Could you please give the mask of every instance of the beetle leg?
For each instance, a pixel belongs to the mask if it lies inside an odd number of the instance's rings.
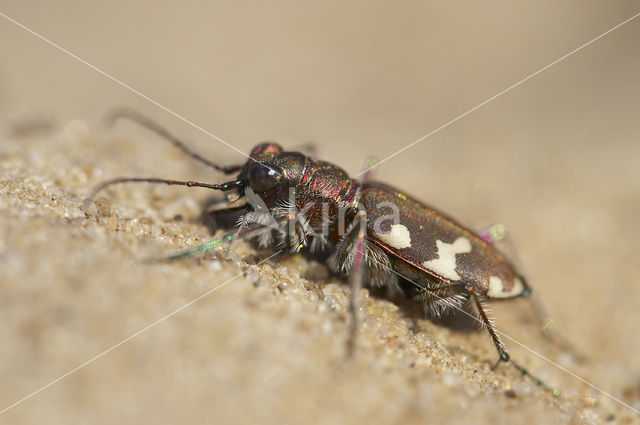
[[[363,285],[364,275],[368,255],[366,235],[366,216],[364,210],[356,214],[351,225],[351,228],[338,244],[339,248],[333,260],[335,269],[344,272],[349,272],[349,276],[351,292],[348,310],[351,317],[347,342],[347,354],[350,358],[354,353],[359,321],[360,293]]]
[[[489,317],[479,298],[475,295],[471,294],[471,300],[480,319],[487,330],[499,354],[499,359],[494,368],[498,366],[500,362],[509,362],[510,356],[498,334],[494,322]]]
[[[456,309],[460,309],[468,299],[468,293],[460,288],[448,283],[444,283],[432,287],[426,288],[417,293],[414,298],[424,304],[426,314],[430,316],[439,318],[451,311]]]
[[[267,225],[260,224],[256,226],[239,230],[225,234],[220,238],[186,250],[178,252],[162,259],[149,259],[148,262],[169,261],[174,261],[197,255],[203,254],[226,243],[241,239],[248,239],[262,235],[262,234],[271,232],[272,228]]]
[[[320,159],[319,157],[318,148],[317,144],[313,142],[307,142],[294,146],[292,150],[301,152],[312,159],[312,160],[316,161]]]
[[[490,243],[494,243],[503,240],[507,234],[507,230],[505,226],[501,223],[497,223],[487,228],[481,230],[478,234],[485,242]]]
[[[356,214],[355,222],[357,229],[357,234],[354,247],[355,251],[354,261],[351,272],[350,281],[351,292],[349,308],[351,316],[351,323],[349,331],[349,336],[347,348],[349,357],[353,355],[355,348],[355,344],[359,323],[360,293],[361,291],[364,271],[363,264],[366,260],[366,221],[364,212]]]
[[[282,231],[280,234],[279,245],[283,248],[287,249],[290,253],[296,253],[308,245],[308,238],[312,235],[313,231],[309,224],[309,223],[304,214],[290,214],[285,217],[281,226]]]
[[[584,354],[579,352],[566,336],[561,334],[558,330],[552,317],[549,316],[539,298],[535,293],[531,296],[531,290],[528,286],[523,275],[517,275],[526,284],[527,290],[520,296],[525,297],[530,297],[530,304],[534,312],[536,323],[540,326],[540,330],[544,338],[548,340],[561,350],[571,355],[573,359],[581,363],[585,363],[588,359]],[[494,243],[502,241],[506,242],[506,247],[513,257],[517,257],[516,245],[507,232],[507,228],[502,224],[498,223],[480,231],[478,234],[486,243]]]
[[[365,160],[363,167],[363,174],[360,180],[363,183],[367,183],[373,180],[375,172],[375,167],[378,162],[377,158],[370,157]]]
[[[559,391],[550,387],[543,381],[539,378],[531,373],[524,367],[512,359],[498,335],[495,325],[486,312],[480,300],[477,296],[472,294],[471,299],[476,310],[480,318],[490,335],[499,353],[499,359],[493,367],[494,370],[501,362],[508,362],[513,366],[524,376],[526,376],[538,385],[550,392],[555,396],[559,395]]]
[[[212,199],[207,201],[204,207],[203,214],[212,215],[220,211],[223,211],[246,208],[247,202],[246,197],[239,197],[233,196],[233,197],[221,199]]]

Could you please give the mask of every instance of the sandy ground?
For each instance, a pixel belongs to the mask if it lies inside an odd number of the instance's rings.
[[[169,175],[204,175],[170,148],[144,149],[153,137],[136,139],[91,128],[83,121],[73,121],[56,130],[39,130],[34,134],[4,136],[0,161],[0,260],[2,265],[0,345],[0,407],[8,406],[93,358],[99,357],[1,415],[0,423],[320,423],[604,423],[639,423],[637,415],[512,342],[507,343],[517,359],[562,392],[559,397],[551,396],[509,367],[490,369],[497,356],[484,332],[457,330],[453,323],[435,324],[401,305],[364,293],[363,322],[355,360],[345,361],[348,285],[329,274],[320,262],[300,256],[271,258],[250,269],[270,255],[240,242],[206,257],[167,264],[143,264],[143,259],[189,247],[212,238],[198,218],[208,193],[159,187],[119,187],[99,196],[98,214],[86,217],[79,205],[94,184],[109,177],[144,173],[129,161],[143,150],[147,161]],[[560,324],[571,320],[572,308],[589,311],[588,331],[574,341],[591,359],[582,365],[543,339],[524,300],[496,305],[497,324],[508,335],[638,408],[640,404],[640,373],[629,357],[606,358],[619,350],[605,347],[627,331],[617,315],[599,316],[598,309],[614,309],[605,302],[577,306],[569,299],[554,303]],[[557,291],[567,297],[582,284],[569,278]],[[639,295],[635,284],[616,308],[621,310]],[[192,303],[169,318],[164,317],[187,304]]]

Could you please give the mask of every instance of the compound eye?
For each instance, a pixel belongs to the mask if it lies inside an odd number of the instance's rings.
[[[251,152],[251,156],[266,155],[273,155],[278,154],[282,152],[282,147],[276,143],[270,142],[266,142],[260,144],[253,148]]]
[[[278,167],[267,165],[260,163],[255,163],[249,168],[248,175],[249,184],[253,190],[259,193],[264,193],[276,187],[282,178],[282,170]]]

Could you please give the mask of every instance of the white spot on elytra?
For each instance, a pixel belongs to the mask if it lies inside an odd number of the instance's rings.
[[[498,298],[505,295],[502,294],[504,289],[503,282],[499,277],[495,276],[491,276],[489,279],[489,288],[487,294],[489,297]]]
[[[456,254],[469,253],[472,247],[470,241],[464,237],[458,237],[452,244],[448,244],[440,240],[435,241],[438,251],[438,258],[428,261],[423,262],[423,266],[443,277],[452,280],[461,280],[460,276],[456,273]]]
[[[514,285],[511,291],[512,295],[518,295],[522,294],[525,290],[525,286],[523,282],[520,278],[516,278],[514,281]]]
[[[397,249],[401,249],[411,247],[411,242],[410,233],[406,226],[399,224],[392,224],[390,232],[385,234],[376,234],[376,236],[383,242]]]
[[[508,290],[505,290],[503,282],[499,277],[495,276],[491,276],[489,279],[489,288],[487,294],[490,298],[510,298],[515,297],[522,294],[525,288],[522,280],[516,277],[512,288]]]

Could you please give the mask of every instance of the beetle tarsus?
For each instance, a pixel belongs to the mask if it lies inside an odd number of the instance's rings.
[[[517,369],[522,375],[527,377],[533,381],[537,385],[541,387],[545,390],[549,392],[555,397],[560,396],[560,391],[551,387],[545,383],[542,379],[531,373],[524,367],[516,362],[510,358],[509,363]]]

